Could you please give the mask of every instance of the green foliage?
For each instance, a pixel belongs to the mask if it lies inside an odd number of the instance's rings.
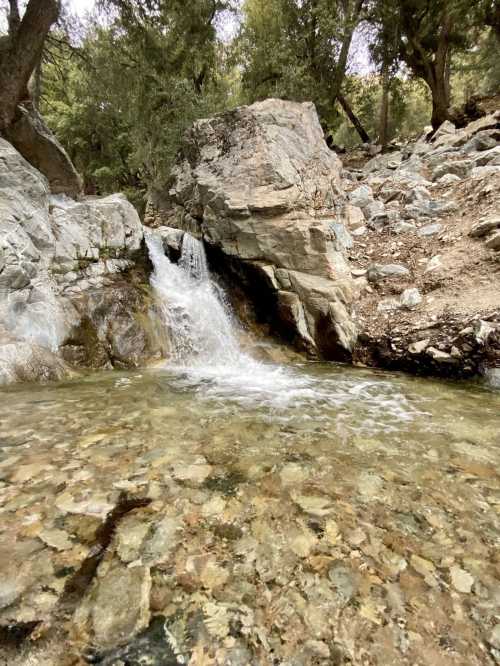
[[[87,35],[81,45],[70,50],[70,57],[45,66],[42,110],[50,125],[69,151],[78,170],[83,174],[87,192],[101,194],[116,190],[135,191],[134,204],[140,201],[147,189],[165,178],[173,161],[184,130],[194,119],[222,109],[230,103],[226,69],[224,47],[217,38],[214,23],[213,3],[204,0],[196,0],[190,3],[160,3],[162,7],[151,10],[139,3],[122,3],[102,25],[94,21],[86,28]]]
[[[62,25],[54,35],[43,65],[41,110],[84,177],[86,192],[100,194],[123,190],[140,210],[148,188],[163,185],[178,149],[183,132],[194,120],[234,106],[273,96],[301,101],[315,101],[324,128],[333,133],[335,142],[350,146],[360,141],[336,101],[340,90],[371,137],[380,134],[381,75],[349,72],[345,61],[360,39],[351,40],[355,27],[363,23],[373,61],[388,82],[388,137],[404,139],[420,133],[431,117],[430,81],[436,72],[444,81],[451,72],[452,103],[461,103],[471,94],[494,92],[500,84],[496,0],[479,0],[471,5],[464,0],[246,0],[241,5],[241,24],[237,36],[227,45],[216,31],[232,0],[100,0],[101,18],[89,20],[81,36],[69,39]],[[439,72],[435,60],[446,55]]]

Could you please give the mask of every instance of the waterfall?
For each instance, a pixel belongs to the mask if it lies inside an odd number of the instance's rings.
[[[154,270],[150,278],[170,344],[170,354],[164,368],[176,376],[176,385],[196,392],[204,398],[216,400],[223,411],[231,410],[233,405],[252,408],[264,408],[273,419],[279,414],[288,421],[300,410],[304,410],[301,416],[317,423],[324,417],[325,406],[336,409],[353,402],[366,404],[368,409],[367,428],[371,433],[376,426],[377,415],[383,412],[385,420],[390,413],[396,422],[413,418],[408,402],[400,392],[394,391],[391,383],[349,377],[342,379],[335,375],[330,378],[318,377],[305,368],[284,366],[258,361],[239,347],[237,323],[222,290],[211,278],[207,265],[203,244],[187,233],[183,236],[180,261],[174,265],[165,254],[161,237],[151,230],[145,238]]]
[[[158,296],[164,323],[166,327],[171,347],[171,364],[179,367],[208,366],[216,366],[223,363],[238,363],[241,354],[230,310],[224,299],[222,294],[210,277],[203,244],[186,232],[183,237],[181,255],[178,265],[173,264],[164,253],[161,238],[151,235],[147,239],[147,244],[154,271],[151,277],[151,283]]]
[[[170,353],[165,368],[178,374],[180,382],[187,386],[198,388],[208,397],[213,397],[240,403],[266,405],[276,408],[288,406],[299,393],[303,397],[310,392],[311,378],[284,367],[259,361],[241,349],[237,333],[237,324],[223,291],[211,278],[208,268],[203,244],[186,232],[183,237],[180,261],[174,265],[165,254],[161,237],[151,231],[145,239],[154,269],[150,279],[157,298],[170,346]]]

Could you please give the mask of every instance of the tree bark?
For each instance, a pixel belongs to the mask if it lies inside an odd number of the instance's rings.
[[[340,93],[338,93],[337,98],[341,106],[358,133],[363,143],[370,143],[370,138],[366,131],[359,120],[354,113],[351,107],[345,97]]]
[[[334,80],[332,85],[333,95],[333,104],[337,100],[341,90],[345,75],[348,57],[353,36],[354,30],[358,24],[363,5],[365,0],[355,0],[354,8],[349,12],[349,3],[346,3],[347,16],[345,18],[344,34],[338,59],[336,64]]]
[[[27,86],[33,72],[40,61],[45,39],[52,25],[58,19],[60,9],[59,0],[29,0],[24,16],[8,39],[9,43],[0,56],[0,132],[4,132],[14,120],[18,104],[28,97]],[[9,14],[9,27],[12,22],[16,24],[18,18],[15,14],[18,5],[14,0],[9,3],[14,14]]]
[[[389,98],[390,80],[389,63],[385,58],[382,67],[382,93],[380,109],[379,124],[379,142],[382,148],[382,152],[386,152],[388,141],[388,129],[389,107]]]

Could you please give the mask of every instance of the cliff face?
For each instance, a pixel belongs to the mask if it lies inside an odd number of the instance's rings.
[[[324,142],[318,119],[313,105],[272,99],[196,122],[186,136],[168,187],[154,197],[149,211],[155,209],[162,225],[186,230],[204,239],[209,256],[217,270],[241,287],[245,296],[252,301],[259,316],[286,337],[310,353],[330,359],[349,359],[356,339],[356,330],[351,318],[353,280],[346,260],[342,231],[335,223],[342,199],[340,184],[341,163]]]
[[[51,194],[47,180],[6,141],[0,139],[0,383],[22,380],[58,378],[71,373],[70,366],[89,367],[124,367],[137,365],[158,354],[161,347],[148,320],[148,299],[141,284],[148,280],[140,275],[144,257],[142,248],[143,228],[133,207],[120,194],[102,198],[83,198],[77,201],[64,196]]]

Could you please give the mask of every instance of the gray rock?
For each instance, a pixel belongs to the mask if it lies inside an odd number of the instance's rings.
[[[496,368],[492,367],[493,368],[487,368],[484,372],[484,378],[487,384],[493,388],[500,389],[500,368]]]
[[[161,224],[185,230],[195,221],[200,235],[208,246],[215,247],[220,251],[219,270],[247,271],[249,266],[268,266],[271,270],[282,269],[293,275],[290,288],[284,289],[270,315],[281,328],[286,327],[297,342],[328,358],[349,355],[353,340],[345,338],[354,334],[354,328],[349,324],[353,282],[343,248],[329,220],[337,216],[336,204],[341,194],[341,162],[323,142],[321,128],[313,105],[270,99],[196,122],[187,133],[171,175],[169,191],[151,201],[161,214]],[[365,186],[350,195],[350,203],[356,206],[373,202],[371,190]],[[241,282],[249,299],[262,299],[253,281],[247,279]],[[349,242],[344,233],[343,240]]]
[[[341,250],[344,249],[349,249],[353,247],[354,243],[352,237],[343,224],[336,222],[331,223],[337,243],[337,249]]]
[[[406,206],[405,209],[405,213],[409,218],[441,217],[457,210],[457,205],[453,202],[437,200],[420,200]]]
[[[363,172],[367,174],[385,169],[387,168],[392,169],[398,168],[402,160],[402,154],[399,152],[392,152],[378,155],[370,159],[363,167]]]
[[[351,230],[351,235],[356,236],[361,236],[365,234],[367,230],[367,227],[363,225]]]
[[[433,170],[431,179],[434,183],[445,174],[453,174],[461,178],[465,178],[470,173],[474,163],[470,160],[446,160]]]
[[[371,282],[376,282],[388,278],[398,278],[410,276],[410,271],[404,266],[397,264],[389,264],[385,265],[377,264],[372,264],[367,271],[367,279]]]
[[[363,210],[363,209],[374,201],[373,192],[370,186],[363,184],[348,194],[348,197],[351,204]]]
[[[474,167],[471,171],[471,177],[474,179],[480,179],[489,178],[499,173],[500,173],[500,166],[496,165],[488,165],[486,166]]]
[[[466,153],[476,152],[488,150],[495,147],[499,143],[500,137],[500,133],[496,130],[486,130],[479,132],[463,145],[463,151]]]
[[[433,135],[432,140],[433,143],[437,143],[440,140],[447,139],[451,136],[454,136],[456,133],[456,128],[454,124],[450,121],[446,119],[440,126]]]
[[[111,358],[122,367],[136,364],[152,350],[153,334],[146,330],[149,317],[143,307],[140,318],[132,292],[146,304],[142,290],[118,278],[130,268],[140,253],[143,236],[143,228],[135,210],[123,195],[112,195],[104,198],[86,197],[76,201],[64,195],[51,195],[46,178],[35,169],[5,140],[0,140],[0,382],[45,380],[62,378],[70,372],[67,362],[80,366],[85,358],[84,345],[96,349],[90,367],[96,367],[103,339],[109,350],[101,357],[105,366]],[[99,294],[106,300],[107,320],[96,302],[102,299]],[[63,350],[70,336],[88,336],[75,345],[75,339]],[[94,326],[95,339],[89,340],[90,329]],[[116,279],[116,285],[111,293],[109,284]]]
[[[478,344],[484,345],[488,340],[490,336],[496,329],[496,327],[488,322],[483,320],[480,320],[474,323],[473,329],[475,338]]]
[[[415,224],[413,223],[403,221],[399,221],[390,226],[392,233],[399,234],[411,232],[415,232],[417,228]]]
[[[346,226],[350,229],[355,228],[363,224],[364,224],[365,219],[364,215],[362,211],[359,207],[349,204],[345,204],[343,211],[343,215],[345,222]]]
[[[446,174],[438,178],[436,182],[439,184],[443,184],[447,185],[456,183],[461,181],[462,179],[458,176],[454,174],[450,173],[446,173]]]
[[[74,622],[83,635],[100,648],[110,648],[125,644],[133,637],[148,626],[150,618],[149,598],[151,587],[151,579],[148,567],[141,566],[129,567],[119,562],[100,564],[99,573],[91,589],[75,613]]]
[[[422,237],[426,237],[434,235],[440,233],[443,229],[443,225],[438,223],[426,225],[417,230],[417,235]]]
[[[500,158],[500,146],[496,146],[488,150],[482,152],[478,155],[472,157],[473,162],[475,167],[480,167],[489,165],[493,165],[498,166]]]
[[[499,250],[500,250],[500,230],[496,230],[498,231],[494,231],[485,241],[485,244],[488,249]]]
[[[417,306],[422,301],[422,297],[418,289],[419,288],[411,288],[404,290],[400,297],[401,306],[410,309]]]
[[[496,216],[492,217],[489,217],[481,220],[474,225],[468,235],[474,238],[479,238],[488,235],[492,231],[500,227],[500,216]]]
[[[375,200],[366,205],[363,209],[363,212],[367,220],[371,220],[375,217],[384,215],[386,211],[383,202]]]
[[[438,269],[442,267],[441,255],[436,255],[433,257],[428,261],[424,270],[424,274]]]
[[[423,352],[428,347],[430,340],[431,339],[427,338],[412,343],[409,345],[408,350],[411,354],[419,354]]]
[[[428,347],[426,350],[426,354],[430,356],[433,360],[439,363],[450,363],[456,360],[448,353],[442,351],[434,347]]]

